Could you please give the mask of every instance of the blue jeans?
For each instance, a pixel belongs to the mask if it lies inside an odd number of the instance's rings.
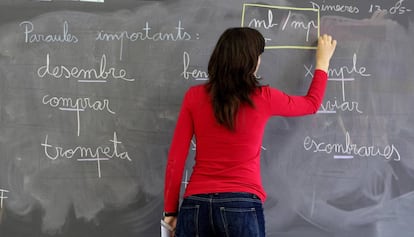
[[[247,193],[217,193],[215,194],[203,194],[186,197],[181,205],[178,217],[176,232],[176,237],[265,237],[265,226],[262,201],[255,195]]]

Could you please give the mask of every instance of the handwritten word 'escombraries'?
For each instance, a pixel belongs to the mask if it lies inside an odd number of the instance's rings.
[[[45,65],[40,66],[37,70],[37,74],[39,78],[62,79],[71,79],[73,78],[78,79],[78,82],[107,82],[108,79],[124,80],[130,82],[136,80],[133,78],[127,78],[127,71],[124,69],[118,69],[114,67],[109,67],[107,64],[106,54],[102,55],[100,60],[99,69],[91,68],[72,67],[68,67],[63,65],[51,66],[50,54],[46,54],[46,61]]]
[[[0,208],[3,208],[4,202],[4,200],[8,198],[6,195],[6,193],[10,192],[9,191],[5,189],[1,189],[0,187]]]
[[[79,40],[77,36],[69,32],[69,28],[67,20],[63,22],[62,32],[58,34],[42,33],[34,33],[35,29],[34,24],[30,21],[24,21],[19,24],[23,29],[23,31],[25,41],[23,42],[28,43],[77,43]]]
[[[49,159],[54,160],[61,158],[69,159],[76,158],[77,161],[81,162],[85,162],[92,161],[97,163],[98,177],[101,177],[101,161],[107,161],[111,159],[119,159],[123,160],[132,161],[127,151],[121,151],[121,147],[122,142],[118,140],[116,132],[114,132],[113,137],[110,141],[110,145],[105,146],[105,145],[95,147],[77,146],[69,148],[65,148],[58,145],[52,145],[49,140],[49,136],[46,134],[44,141],[41,145],[43,148],[45,156]]]
[[[59,109],[59,111],[67,111],[76,113],[77,127],[77,135],[80,136],[80,112],[83,112],[87,110],[98,111],[105,111],[111,114],[116,114],[110,107],[110,103],[109,99],[98,100],[94,100],[88,97],[85,97],[73,99],[69,97],[63,97],[47,95],[42,96],[42,103],[53,108]]]
[[[333,154],[335,159],[353,159],[355,155],[361,157],[382,157],[389,161],[392,157],[394,161],[400,161],[401,158],[397,148],[392,144],[381,147],[374,145],[359,145],[351,142],[350,134],[346,131],[345,138],[345,144],[336,143],[322,142],[308,136],[305,137],[303,144],[305,150],[310,151],[317,153],[319,152],[329,154]]]

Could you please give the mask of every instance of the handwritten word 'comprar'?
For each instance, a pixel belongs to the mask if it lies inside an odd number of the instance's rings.
[[[111,114],[115,114],[109,106],[109,99],[97,100],[92,100],[91,98],[87,97],[73,99],[68,97],[61,97],[48,95],[44,95],[42,99],[42,103],[45,105],[49,105],[50,107],[62,109],[71,109],[81,111],[83,111],[87,109],[91,109],[96,111],[100,111],[105,110]]]
[[[48,76],[52,79],[69,79],[73,78],[80,79],[79,82],[106,82],[107,79],[120,79],[126,81],[135,81],[135,78],[127,78],[127,71],[124,69],[117,69],[114,67],[108,67],[105,54],[102,55],[100,60],[99,69],[91,68],[86,69],[77,67],[68,67],[63,65],[53,66],[50,65],[50,57],[48,53],[46,56],[46,64],[41,66],[37,70],[37,74],[41,79]],[[85,79],[87,80],[80,80]]]
[[[103,111],[105,110],[112,114],[116,113],[110,108],[109,103],[109,99],[97,100],[93,100],[88,97],[78,98],[74,99],[66,97],[62,97],[46,95],[42,97],[42,103],[49,106],[53,108],[57,108],[61,111],[76,112],[77,124],[77,135],[80,136],[80,112],[83,112],[88,109],[96,111]]]
[[[394,145],[387,145],[383,148],[373,145],[369,146],[363,145],[358,145],[351,142],[350,134],[346,131],[345,138],[345,144],[320,142],[308,136],[305,137],[303,145],[305,150],[315,152],[322,152],[327,154],[350,155],[352,159],[354,154],[361,157],[383,157],[388,160],[394,157],[393,161],[399,161],[401,158],[399,153],[397,149]]]

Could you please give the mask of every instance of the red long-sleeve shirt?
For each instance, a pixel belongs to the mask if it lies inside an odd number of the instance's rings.
[[[321,70],[315,70],[314,76],[306,96],[296,96],[288,95],[274,88],[267,86],[263,86],[257,89],[251,96],[254,106],[242,105],[239,109],[236,119],[236,131],[231,131],[216,122],[210,98],[204,85],[193,86],[186,92],[179,115],[169,152],[165,178],[164,201],[164,211],[169,212],[176,212],[178,209],[180,189],[185,164],[191,140],[194,134],[196,141],[196,150],[195,163],[192,174],[184,194],[185,197],[190,195],[206,193],[231,192],[247,192],[255,194],[264,202],[266,194],[262,186],[260,170],[260,154],[263,134],[267,120],[272,116],[298,116],[316,113],[322,101],[327,82],[327,73]]]

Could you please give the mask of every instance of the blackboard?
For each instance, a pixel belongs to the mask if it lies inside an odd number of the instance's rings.
[[[266,36],[267,44],[259,73],[263,82],[291,94],[305,94],[314,70],[315,39],[322,33],[332,34],[339,43],[331,64],[328,87],[321,109],[316,115],[293,118],[275,117],[268,122],[262,148],[262,177],[268,197],[265,203],[267,236],[298,237],[388,237],[392,236],[411,237],[414,232],[414,46],[414,2],[409,0],[341,1],[276,1],[247,2],[234,0],[158,0],[53,1],[8,0],[0,2],[0,237],[114,237],[159,236],[159,223],[163,206],[163,184],[167,153],[183,95],[190,86],[205,83],[207,61],[219,35],[228,27],[244,25],[259,29]],[[183,181],[183,188],[191,173],[192,159],[197,144],[193,142]]]

